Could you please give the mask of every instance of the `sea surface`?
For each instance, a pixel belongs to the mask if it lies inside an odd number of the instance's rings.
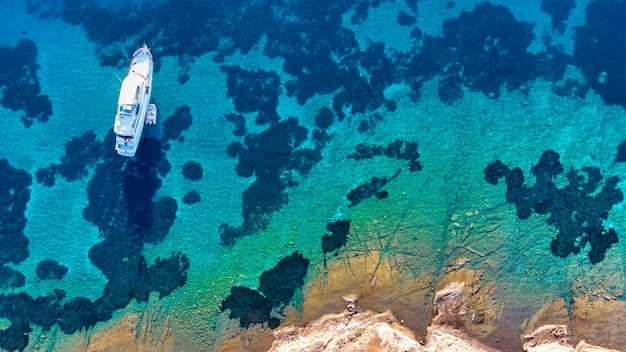
[[[0,351],[206,351],[268,350],[273,330],[288,324],[302,325],[324,314],[343,311],[342,296],[355,293],[363,307],[379,311],[390,310],[422,340],[432,317],[434,293],[448,282],[462,281],[472,289],[471,325],[463,327],[473,338],[504,351],[521,351],[522,336],[541,323],[566,323],[572,339],[625,350],[626,212],[623,205],[626,174],[626,3],[618,0],[441,1],[435,0],[172,0],[168,1],[0,0]],[[133,52],[146,42],[156,60],[151,100],[158,108],[157,125],[145,128],[142,145],[134,158],[116,155],[112,129],[120,86]]]

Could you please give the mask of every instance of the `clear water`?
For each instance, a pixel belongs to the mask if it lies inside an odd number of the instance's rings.
[[[623,181],[626,175],[623,127],[626,122],[623,54],[624,4],[608,0],[569,2],[388,1],[256,2],[182,1],[82,3],[78,1],[33,2],[0,1],[0,84],[3,88],[0,113],[1,242],[0,348],[8,350],[151,350],[206,351],[268,348],[275,325],[300,324],[343,308],[342,295],[356,293],[364,307],[380,311],[389,309],[422,339],[430,322],[433,293],[451,281],[463,281],[473,290],[471,311],[483,321],[463,327],[470,335],[501,350],[521,350],[521,336],[541,323],[565,323],[576,327],[571,337],[619,349],[626,343],[618,328],[624,321],[624,237]],[[147,42],[156,62],[152,99],[159,112],[157,125],[146,130],[146,142],[133,160],[115,155],[112,128],[119,86],[132,52]]]

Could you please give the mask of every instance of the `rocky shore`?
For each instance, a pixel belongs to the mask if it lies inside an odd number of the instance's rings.
[[[430,352],[441,351],[484,352],[505,351],[483,345],[458,328],[468,319],[474,321],[481,318],[471,312],[469,293],[464,283],[453,282],[438,291],[434,299],[435,314],[424,341],[418,341],[411,330],[404,326],[404,322],[398,319],[389,311],[379,313],[360,308],[355,294],[343,297],[346,309],[341,313],[327,314],[303,327],[297,327],[293,325],[285,326],[275,331],[271,352],[306,351],[397,351]],[[523,350],[529,352],[583,352],[618,351],[588,344],[584,340],[574,343],[568,333],[568,325],[549,324],[541,326],[530,334],[523,336]]]

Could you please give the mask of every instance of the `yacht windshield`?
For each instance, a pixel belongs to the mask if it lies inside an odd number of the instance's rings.
[[[124,104],[119,106],[119,112],[126,115],[130,115],[133,111],[134,109],[134,105],[130,104]]]

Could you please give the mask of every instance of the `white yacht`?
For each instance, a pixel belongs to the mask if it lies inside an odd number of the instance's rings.
[[[133,55],[128,71],[127,75],[122,82],[118,103],[117,113],[115,118],[114,129],[116,136],[116,144],[115,148],[118,154],[123,156],[130,157],[134,156],[140,143],[145,123],[152,124],[156,123],[156,106],[150,103],[153,68],[152,54],[145,43]]]

